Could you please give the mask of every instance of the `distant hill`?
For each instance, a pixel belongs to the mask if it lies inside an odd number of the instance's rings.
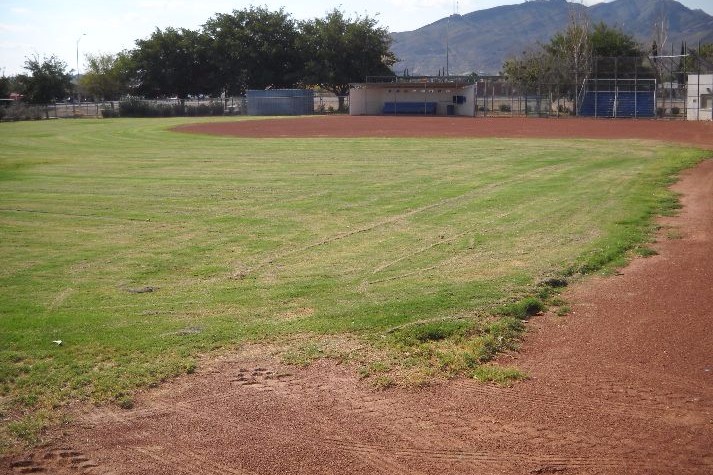
[[[449,44],[449,70],[451,74],[466,74],[472,72],[496,74],[500,71],[504,60],[549,41],[552,36],[566,27],[572,9],[584,9],[592,23],[603,22],[610,26],[619,28],[631,35],[648,48],[652,44],[655,24],[665,17],[668,23],[668,50],[673,43],[676,54],[680,51],[680,43],[686,40],[690,46],[697,45],[699,40],[704,43],[713,42],[713,17],[700,10],[692,10],[674,0],[618,0],[589,7],[563,0],[531,0],[521,4],[504,6],[478,11],[463,15],[452,15],[413,31],[393,33],[394,43],[392,49],[400,61],[393,67],[397,74],[408,68],[410,74],[435,75],[446,66],[446,37]]]

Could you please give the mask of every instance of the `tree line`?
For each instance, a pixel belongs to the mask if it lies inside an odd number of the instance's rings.
[[[387,29],[380,27],[375,19],[368,16],[349,17],[336,9],[319,18],[299,22],[283,10],[271,11],[263,7],[250,7],[224,14],[216,14],[197,30],[178,28],[157,29],[147,38],[136,40],[134,48],[114,54],[87,55],[87,69],[75,85],[66,64],[54,56],[41,58],[37,55],[26,60],[25,67],[28,73],[9,78],[0,77],[0,97],[7,97],[10,92],[21,92],[28,103],[46,103],[68,97],[77,86],[82,94],[100,100],[114,100],[128,94],[150,98],[165,97],[185,98],[191,95],[226,96],[242,95],[248,89],[299,87],[317,87],[343,97],[349,91],[349,83],[363,80],[368,76],[391,76],[396,57],[390,50],[392,39]],[[524,90],[557,84],[560,92],[574,95],[584,79],[611,72],[596,71],[595,58],[639,58],[615,64],[618,78],[651,75],[665,81],[662,65],[646,61],[649,55],[655,56],[659,46],[643,47],[630,35],[601,23],[592,26],[586,16],[573,11],[568,24],[547,43],[538,45],[516,57],[506,59],[502,73],[512,83]],[[713,65],[713,45],[705,44],[697,52],[682,45],[681,53],[695,53],[681,61],[679,70],[695,72],[693,61],[705,61]]]
[[[380,27],[375,19],[368,16],[350,17],[336,9],[317,19],[298,21],[283,10],[271,11],[263,7],[251,7],[224,14],[216,14],[197,30],[169,27],[163,30],[157,28],[149,37],[137,40],[133,49],[114,54],[87,55],[87,68],[77,85],[84,94],[99,100],[112,100],[128,94],[152,98],[167,97],[242,95],[248,89],[304,87],[317,87],[341,96],[348,93],[350,82],[362,81],[369,75],[394,75],[390,67],[397,61],[390,49],[392,40],[387,29]],[[67,70],[67,65],[55,56],[41,58],[37,56],[26,59],[25,68],[29,74],[4,79],[0,83],[0,92],[5,98],[11,88],[23,93],[27,102],[44,103],[67,97],[72,89],[72,76]]]

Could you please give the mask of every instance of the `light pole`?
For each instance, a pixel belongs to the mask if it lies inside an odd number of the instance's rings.
[[[77,65],[76,71],[76,75],[78,79],[79,76],[79,43],[83,36],[86,36],[86,33],[82,33],[79,37],[76,42],[76,67]]]
[[[76,83],[77,87],[79,85],[78,80],[79,82],[79,43],[83,36],[86,36],[86,33],[82,33],[78,38],[76,42],[76,67],[77,65],[76,74]],[[79,98],[80,100],[78,88],[77,91],[77,98],[79,101]]]

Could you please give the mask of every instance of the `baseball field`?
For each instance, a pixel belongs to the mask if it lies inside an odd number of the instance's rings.
[[[510,384],[529,375],[515,363],[492,365],[491,360],[518,347],[530,317],[548,310],[566,320],[571,305],[559,292],[590,274],[610,274],[634,257],[656,254],[650,245],[659,227],[654,217],[676,213],[679,198],[669,188],[679,174],[711,154],[689,144],[697,140],[659,141],[656,133],[609,138],[572,133],[553,138],[423,130],[412,133],[350,133],[349,117],[339,123],[300,118],[285,120],[202,121],[197,130],[174,130],[190,119],[50,121],[0,124],[0,448],[11,455],[27,444],[39,444],[71,418],[75,407],[113,406],[133,411],[137,395],[181,375],[197,372],[229,354],[257,352],[298,368],[325,359],[342,363],[374,390],[409,388],[456,376]],[[290,133],[290,124],[323,123],[310,132]],[[537,121],[542,128],[570,127],[571,121]],[[254,132],[232,134],[220,127],[246,127]],[[474,127],[477,121],[463,118],[456,126]],[[346,133],[327,131],[332,124]],[[612,122],[591,122],[593,128]]]

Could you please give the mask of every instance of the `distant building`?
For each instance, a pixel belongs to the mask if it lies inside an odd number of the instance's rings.
[[[297,89],[270,89],[266,90],[248,90],[246,94],[248,115],[263,116],[281,116],[304,115],[310,115],[314,113],[314,92],[311,90]]]
[[[355,83],[350,85],[350,115],[397,115],[466,116],[473,117],[476,113],[476,85],[471,77],[396,77],[370,78],[364,83]]]
[[[713,120],[713,74],[706,74],[704,75],[688,75],[688,82],[687,115],[687,120]]]

